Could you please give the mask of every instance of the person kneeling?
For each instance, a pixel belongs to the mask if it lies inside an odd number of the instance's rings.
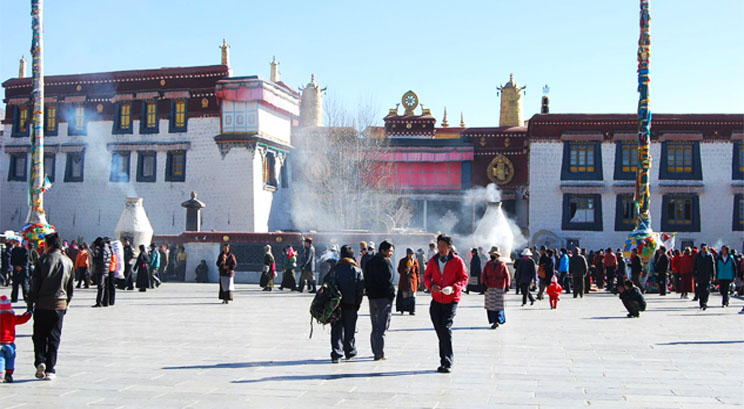
[[[646,307],[646,302],[644,297],[639,288],[633,285],[632,281],[626,280],[622,286],[618,286],[619,296],[628,312],[627,317],[630,318],[636,318],[640,316],[640,311],[645,311]]]

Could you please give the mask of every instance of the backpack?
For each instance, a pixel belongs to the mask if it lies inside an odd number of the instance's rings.
[[[335,272],[331,270],[329,280],[321,285],[314,297],[310,307],[311,320],[310,321],[311,327],[310,338],[312,338],[313,328],[313,319],[317,320],[317,322],[324,325],[329,324],[333,324],[341,318],[341,311],[339,307],[342,299],[342,295],[335,280]]]

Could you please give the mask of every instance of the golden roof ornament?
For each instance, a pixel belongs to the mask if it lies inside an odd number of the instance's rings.
[[[464,116],[462,112],[461,111],[461,116],[460,127],[465,128],[466,126],[465,127]]]
[[[448,108],[444,107],[444,111],[443,120],[441,124],[441,126],[446,128],[447,127],[449,126],[448,122],[447,109]]]

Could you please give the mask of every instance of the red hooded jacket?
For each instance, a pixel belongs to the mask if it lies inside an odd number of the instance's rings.
[[[440,270],[438,261],[439,255],[437,254],[429,260],[424,276],[424,284],[427,289],[431,290],[432,285],[436,284],[443,288],[451,285],[454,290],[452,294],[448,295],[441,292],[436,293],[432,291],[432,298],[436,301],[440,303],[446,304],[460,301],[462,291],[467,284],[469,278],[464,261],[457,255],[450,253],[448,261],[445,265],[443,274]]]
[[[5,345],[15,343],[15,326],[26,323],[33,315],[29,312],[17,316],[12,309],[0,311],[0,345]]]

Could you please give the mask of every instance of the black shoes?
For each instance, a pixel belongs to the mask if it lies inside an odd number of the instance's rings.
[[[451,373],[451,369],[452,368],[441,366],[437,368],[437,372],[440,373]]]
[[[357,352],[353,352],[348,354],[347,354],[345,358],[347,359],[345,360],[350,360],[354,358],[357,354]]]
[[[379,356],[374,357],[374,361],[386,360],[385,356],[383,355]]]
[[[498,323],[495,323],[491,324],[490,328],[493,329],[495,329],[499,327],[499,324]]]
[[[339,358],[335,357],[331,359],[331,362],[334,364],[338,364],[339,362]]]

